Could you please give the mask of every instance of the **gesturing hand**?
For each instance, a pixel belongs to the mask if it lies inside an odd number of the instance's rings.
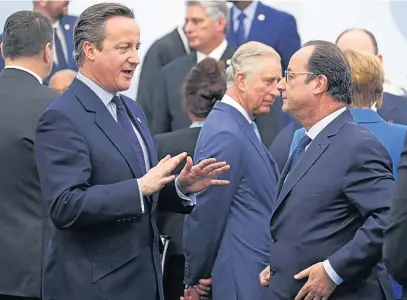
[[[171,174],[186,157],[187,153],[185,152],[173,157],[168,155],[161,160],[157,165],[149,170],[143,177],[139,179],[139,183],[141,191],[144,196],[148,196],[160,190],[167,184],[175,179],[175,176]]]
[[[311,300],[316,299],[327,300],[332,293],[336,289],[336,284],[334,283],[326,272],[322,262],[315,264],[304,270],[294,276],[295,279],[300,280],[308,277],[307,281],[295,298],[295,300]]]

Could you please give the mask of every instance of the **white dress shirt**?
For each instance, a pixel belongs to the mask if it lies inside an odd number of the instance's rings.
[[[183,44],[185,50],[188,55],[191,51],[189,45],[189,43],[183,28],[183,25],[179,25],[177,28],[178,34],[179,34]]]
[[[230,96],[227,94],[225,94],[222,99],[221,102],[222,102],[231,106],[238,110],[245,118],[248,122],[250,124],[253,122],[248,113],[243,106],[242,106]]]
[[[306,132],[307,136],[313,140],[314,140],[321,131],[330,123],[346,110],[346,107],[343,107],[327,116],[318,122],[313,126]],[[336,285],[340,285],[343,281],[343,280],[336,272],[332,267],[328,259],[323,262],[323,265],[325,269],[325,270],[331,279]],[[306,151],[307,150],[309,146],[312,142],[306,147]]]
[[[251,28],[253,20],[254,20],[257,8],[258,2],[254,1],[251,3],[242,11],[235,6],[237,5],[233,5],[232,9],[233,11],[233,32],[237,32],[239,25],[239,17],[242,12],[244,13],[246,17],[243,22],[244,24],[245,31],[245,35],[246,39],[247,39],[250,33]]]
[[[116,122],[117,122],[117,112],[115,102],[111,101],[115,95],[111,93],[106,91],[98,85],[79,72],[77,74],[77,79],[81,81],[85,84],[96,94],[106,107]],[[147,173],[151,167],[147,147],[141,135],[132,122],[133,129],[135,132],[138,140],[141,146],[143,154],[145,166]],[[195,205],[195,196],[193,193],[190,198],[182,194],[178,186],[177,177],[175,186],[178,194],[184,201],[185,199],[184,205]],[[139,179],[136,180],[139,186],[139,190],[141,203],[141,207],[143,214],[145,211],[142,191],[140,187]]]
[[[18,66],[10,65],[11,66],[7,66],[3,69],[16,69],[26,72],[30,74],[38,80],[40,84],[43,84],[43,80],[42,79],[39,75],[32,71],[26,68]]]
[[[63,53],[64,53],[65,60],[68,64],[68,53],[67,46],[64,33],[63,34],[63,30],[60,24],[60,22],[58,19],[53,25],[53,27],[56,32],[56,34],[61,43]],[[54,51],[54,63],[58,65],[58,59],[56,51]]]
[[[228,40],[224,39],[219,46],[215,48],[212,52],[207,55],[201,52],[197,51],[197,63],[201,62],[201,61],[207,57],[209,57],[217,60],[220,61],[222,56],[226,50],[228,45],[227,41]]]

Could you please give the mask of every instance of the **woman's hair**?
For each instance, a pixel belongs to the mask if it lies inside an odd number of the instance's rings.
[[[185,109],[195,116],[204,118],[208,115],[216,101],[222,98],[226,91],[226,76],[223,67],[223,63],[211,58],[206,58],[191,69],[185,79],[182,91],[182,103]]]

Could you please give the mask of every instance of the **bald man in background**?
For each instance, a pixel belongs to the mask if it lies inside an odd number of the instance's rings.
[[[53,90],[58,93],[62,93],[67,90],[70,85],[78,73],[74,71],[69,69],[65,69],[57,72],[51,77],[49,83],[49,87]]]
[[[383,104],[381,108],[377,109],[378,114],[384,119],[389,122],[398,124],[407,125],[407,98],[403,90],[391,85],[388,81],[383,84],[384,91],[383,98]],[[360,28],[352,28],[346,30],[339,35],[336,41],[336,43],[343,51],[348,49],[361,52],[365,52],[376,55],[383,63],[383,57],[379,52],[377,41],[374,35],[368,30]]]

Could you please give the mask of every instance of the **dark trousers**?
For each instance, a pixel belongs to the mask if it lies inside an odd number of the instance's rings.
[[[163,284],[165,300],[179,300],[181,295],[183,295],[184,291],[184,286],[183,282],[184,274],[184,269],[185,259],[183,255],[173,255],[168,257],[166,262],[163,279]]]

